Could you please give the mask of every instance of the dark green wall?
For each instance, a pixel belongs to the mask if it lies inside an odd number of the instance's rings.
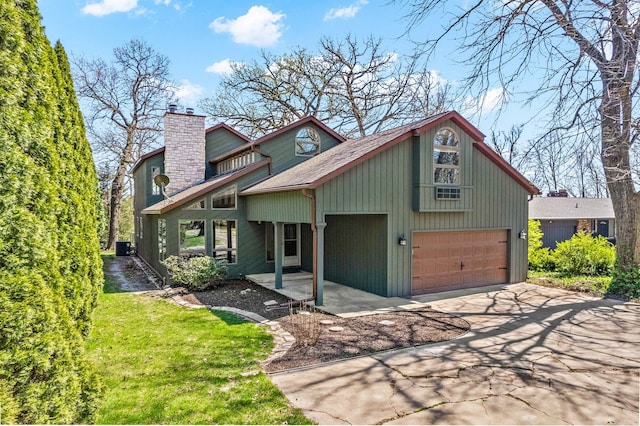
[[[325,279],[384,296],[387,296],[387,215],[326,215],[324,273]]]
[[[388,215],[386,247],[388,251],[387,270],[388,296],[408,296],[411,292],[411,242],[413,231],[499,229],[508,229],[510,237],[510,282],[517,282],[526,280],[527,264],[527,241],[516,238],[520,229],[527,229],[528,205],[528,192],[486,157],[476,150],[466,151],[464,164],[471,160],[471,167],[462,170],[465,184],[472,186],[469,202],[472,210],[417,212],[413,211],[415,148],[411,137],[404,141],[340,175],[316,189],[317,213],[319,222],[325,216],[349,213],[379,213]],[[431,174],[431,159],[423,171],[425,181]],[[407,246],[401,246],[396,242],[402,234],[409,240]],[[453,127],[463,138],[464,132],[452,123],[448,122],[442,126]],[[287,210],[287,205],[279,205],[278,209]],[[427,136],[421,136],[420,140],[427,141]],[[330,232],[330,224],[324,232]]]
[[[164,152],[159,153],[146,159],[134,172],[134,206],[135,244],[138,254],[145,259],[149,259],[154,255],[154,251],[157,247],[152,248],[149,243],[150,234],[154,231],[153,227],[154,223],[148,216],[140,213],[143,209],[162,200],[164,195],[152,195],[152,185],[154,185],[152,175],[152,167],[160,167],[161,173],[164,173]],[[140,238],[140,218],[142,221],[142,238]]]
[[[205,134],[205,158],[206,162],[205,173],[205,179],[215,175],[215,168],[208,161],[222,155],[229,151],[248,144],[249,143],[235,134],[223,128],[220,128]]]
[[[260,150],[272,158],[273,173],[277,174],[311,158],[309,157],[295,155],[295,143],[294,145],[295,136],[300,129],[307,127],[313,128],[319,133],[321,140],[321,152],[324,152],[341,143],[336,139],[327,133],[313,123],[308,123],[291,129],[260,144]]]

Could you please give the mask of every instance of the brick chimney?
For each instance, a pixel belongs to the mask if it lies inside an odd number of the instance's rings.
[[[167,192],[172,193],[192,184],[197,181],[205,178],[205,116],[195,115],[192,108],[187,108],[187,113],[177,113],[177,105],[171,104],[164,116],[164,140],[165,144],[164,163],[164,173],[169,177],[170,181],[167,187]]]

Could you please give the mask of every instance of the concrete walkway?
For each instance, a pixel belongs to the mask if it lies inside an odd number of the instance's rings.
[[[329,281],[324,281],[324,298],[323,305],[318,309],[331,314],[346,317],[351,317],[396,310],[411,309],[423,307],[427,304],[427,299],[423,301],[394,297],[384,297]],[[247,279],[266,288],[276,291],[294,300],[305,300],[313,297],[312,282],[312,274],[307,272],[283,274],[283,288],[276,290],[274,273],[247,275]]]
[[[455,340],[349,360],[299,371],[272,375],[271,379],[297,407],[301,408],[309,418],[323,424],[639,424],[640,305],[593,297],[523,283],[486,289],[474,294],[447,295],[439,300],[433,296],[418,298],[413,302],[428,302],[435,309],[460,315],[470,322],[472,331]]]

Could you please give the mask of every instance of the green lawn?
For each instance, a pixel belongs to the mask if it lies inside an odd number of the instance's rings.
[[[96,423],[103,424],[283,424],[310,424],[299,410],[290,407],[288,401],[260,370],[255,361],[267,357],[272,347],[272,336],[254,324],[245,322],[228,313],[179,307],[169,302],[144,296],[117,292],[117,287],[110,276],[105,278],[105,291],[101,296],[94,316],[95,326],[87,348],[88,354],[101,374],[105,392]]]

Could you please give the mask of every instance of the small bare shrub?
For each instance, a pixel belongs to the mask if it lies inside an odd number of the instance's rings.
[[[303,301],[297,311],[292,302],[289,305],[289,317],[293,331],[292,333],[296,339],[297,343],[304,346],[311,346],[316,344],[319,338],[321,331],[320,317],[317,312],[314,306]]]

